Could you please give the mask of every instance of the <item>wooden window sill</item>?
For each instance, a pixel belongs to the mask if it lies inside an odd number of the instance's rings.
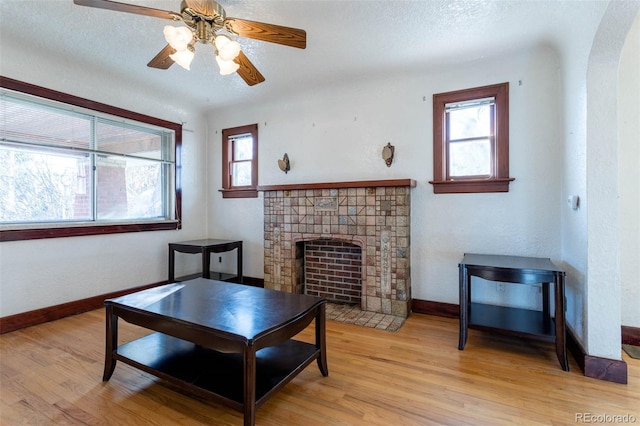
[[[481,193],[504,192],[509,192],[509,183],[516,178],[496,178],[494,179],[478,179],[439,181],[428,181],[433,185],[434,193],[438,194],[449,193]]]
[[[247,189],[222,189],[218,190],[222,193],[223,198],[258,198],[258,193],[257,189],[253,188],[249,188]]]
[[[121,223],[112,224],[105,222],[93,222],[89,224],[64,225],[60,224],[48,227],[44,226],[40,227],[36,226],[25,226],[13,229],[0,229],[0,242],[40,239],[83,236],[148,231],[174,230],[182,228],[181,220],[166,220],[157,222]]]

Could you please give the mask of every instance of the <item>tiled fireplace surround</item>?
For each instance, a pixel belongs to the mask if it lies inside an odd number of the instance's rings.
[[[304,275],[303,242],[318,240],[336,240],[358,245],[362,251],[362,287],[361,306],[363,310],[406,317],[410,314],[411,298],[410,253],[410,189],[417,184],[410,179],[261,186],[259,190],[264,192],[264,288],[289,292],[304,293]]]

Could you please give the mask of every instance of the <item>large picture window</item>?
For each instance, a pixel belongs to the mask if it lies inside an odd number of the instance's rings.
[[[0,193],[0,241],[12,240],[180,228],[180,207],[179,190],[176,186],[177,176],[176,148],[181,140],[181,126],[66,95],[63,102],[57,92],[3,78],[0,96],[0,186],[4,189]],[[91,104],[95,109],[86,108],[81,104]],[[47,94],[57,94],[52,100]]]
[[[437,94],[433,98],[433,111],[434,123],[433,127],[434,173],[433,186],[436,193],[508,192],[509,182],[515,179],[509,177],[509,120],[508,83]]]

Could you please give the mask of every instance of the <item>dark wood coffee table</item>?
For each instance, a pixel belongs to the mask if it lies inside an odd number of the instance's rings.
[[[103,380],[107,382],[113,373],[118,360],[163,379],[188,392],[223,403],[244,413],[244,424],[253,426],[257,409],[315,359],[323,376],[328,376],[325,330],[325,299],[317,297],[281,292],[237,284],[199,278],[189,281],[161,286],[105,301],[106,311],[106,350]],[[157,332],[118,347],[118,318]],[[315,319],[315,345],[291,339]]]

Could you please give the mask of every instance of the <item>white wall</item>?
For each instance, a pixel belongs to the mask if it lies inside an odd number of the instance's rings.
[[[209,197],[209,237],[241,238],[250,247],[245,257],[246,275],[263,277],[263,199],[223,200],[218,190],[221,186],[221,129],[255,122],[259,123],[259,185],[402,178],[413,178],[418,186],[412,190],[412,289],[414,298],[452,303],[458,303],[458,263],[465,251],[549,257],[556,261],[560,259],[561,157],[553,154],[562,150],[558,95],[559,89],[558,60],[553,50],[540,46],[524,52],[452,67],[445,70],[415,70],[358,81],[342,86],[319,88],[271,102],[212,111],[209,115]],[[428,181],[432,179],[432,95],[436,93],[497,83],[510,82],[510,172],[516,178],[507,194],[434,194]],[[524,286],[499,294],[490,286],[474,292],[474,296],[512,305],[539,306],[537,289]],[[396,146],[394,164],[388,169],[380,155],[387,141]],[[277,161],[286,151],[291,161],[291,171],[286,175],[277,168]],[[516,303],[515,292],[525,301]]]
[[[637,214],[630,225],[625,214],[618,220],[617,154],[615,150],[617,126],[616,110],[617,76],[610,73],[621,52],[620,37],[625,35],[638,9],[637,1],[601,2],[585,20],[580,32],[571,32],[558,47],[559,55],[542,47],[511,57],[460,66],[444,71],[424,70],[353,83],[347,87],[320,88],[269,104],[243,106],[209,114],[211,175],[210,208],[217,213],[210,216],[210,233],[236,231],[251,242],[257,257],[246,259],[252,274],[261,272],[261,199],[227,202],[215,192],[220,186],[220,129],[255,122],[260,122],[260,184],[270,184],[414,177],[419,184],[412,194],[412,285],[414,298],[457,303],[457,263],[464,251],[472,251],[547,256],[560,263],[567,272],[567,317],[569,326],[590,355],[620,360],[619,330],[621,321],[620,257],[637,256],[633,243],[617,236],[637,228]],[[431,94],[439,92],[499,82],[511,82],[511,175],[516,177],[509,194],[434,195],[427,181],[431,178]],[[529,289],[496,294],[490,285],[475,297],[509,305],[536,306],[539,296]],[[379,152],[386,142],[396,145],[396,161],[389,170],[382,165]],[[286,151],[292,160],[292,171],[286,176],[276,168],[276,161]],[[637,173],[637,164],[625,151],[621,172],[626,178],[630,169]],[[230,227],[217,218],[244,210],[240,221]],[[570,210],[565,199],[576,194],[582,201],[579,210]],[[593,71],[603,59],[606,63],[605,73],[594,80]],[[626,310],[639,312],[632,298]],[[624,202],[634,203],[634,197],[623,192]],[[621,81],[621,92],[630,78],[637,78],[637,73]],[[604,16],[600,29],[595,25]],[[626,134],[638,135],[628,128]]]
[[[628,35],[620,58],[618,87],[619,169],[620,235],[620,269],[622,325],[640,328],[640,15],[638,15]]]
[[[620,360],[620,346],[621,292],[620,288],[621,254],[624,249],[629,257],[633,255],[632,247],[620,241],[620,234],[633,229],[622,224],[618,217],[621,206],[618,201],[618,158],[627,168],[634,158],[625,153],[618,157],[616,136],[618,132],[617,103],[618,93],[633,89],[626,86],[637,74],[618,82],[617,67],[622,46],[633,20],[637,16],[640,3],[632,1],[599,2],[602,7],[599,27],[584,25],[582,33],[569,33],[559,47],[561,60],[563,137],[564,143],[562,189],[563,199],[576,194],[581,198],[580,209],[576,211],[566,208],[562,210],[562,258],[567,274],[567,317],[569,326],[590,355]]]
[[[0,243],[0,317],[11,315],[119,290],[167,280],[167,243],[204,235],[206,206],[201,196],[204,192],[204,141],[205,125],[196,112],[163,98],[161,93],[145,92],[144,87],[128,85],[120,79],[77,64],[70,64],[48,56],[47,52],[17,46],[7,37],[2,40],[2,60],[0,66],[1,75],[178,123],[184,122],[182,158],[183,162],[183,229],[179,231],[160,231],[9,242]]]
[[[589,203],[587,218],[587,325],[587,351],[590,355],[621,360],[620,339],[621,311],[620,260],[620,212],[618,183],[619,167],[618,75],[619,63],[625,40],[640,9],[640,2],[610,2],[598,28],[590,54],[587,76],[587,196]]]
[[[574,32],[567,33],[563,43],[559,46],[561,62],[559,72],[561,80],[560,101],[561,107],[560,116],[562,120],[562,151],[558,153],[562,159],[562,200],[576,194],[580,199],[580,208],[573,211],[566,203],[561,210],[561,254],[563,267],[567,273],[565,290],[567,299],[566,314],[568,326],[576,337],[586,347],[586,312],[587,240],[587,214],[589,201],[586,196],[587,186],[586,145],[587,98],[586,77],[589,55],[597,27],[585,25],[582,33]],[[603,1],[601,14],[607,6]]]

